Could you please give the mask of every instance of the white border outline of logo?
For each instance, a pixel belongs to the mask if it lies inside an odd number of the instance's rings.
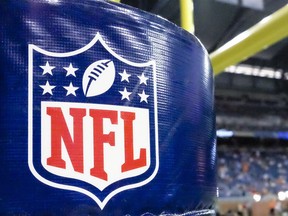
[[[94,200],[102,210],[111,198],[115,195],[123,191],[142,186],[150,182],[156,175],[158,171],[159,167],[159,154],[158,131],[158,110],[157,103],[156,70],[156,64],[154,60],[144,63],[135,63],[130,61],[123,58],[117,54],[110,48],[108,46],[102,38],[99,32],[97,32],[96,36],[85,46],[77,50],[71,52],[61,53],[50,52],[40,48],[35,45],[31,44],[28,45],[28,165],[30,170],[35,177],[40,181],[45,184],[56,188],[61,189],[69,190],[79,192],[88,196]],[[116,58],[121,61],[129,65],[137,67],[146,67],[152,65],[153,69],[154,89],[154,111],[155,133],[155,157],[156,161],[155,168],[153,172],[148,178],[143,181],[136,183],[120,187],[108,194],[102,202],[99,198],[89,191],[80,187],[72,186],[56,183],[46,179],[39,174],[34,167],[33,162],[33,50],[48,56],[55,57],[68,57],[76,55],[84,52],[89,49],[96,44],[98,40],[108,52]]]

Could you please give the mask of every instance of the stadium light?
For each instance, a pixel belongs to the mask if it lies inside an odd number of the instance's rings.
[[[288,197],[288,191],[285,191],[286,200]]]
[[[278,198],[280,201],[284,201],[286,198],[286,193],[284,191],[280,191],[279,193],[278,191]]]
[[[228,130],[224,129],[220,129],[216,131],[216,133],[217,137],[224,138],[232,137],[234,135],[233,131]]]
[[[227,67],[224,71],[224,72],[237,74],[241,74],[251,76],[264,77],[268,78],[281,79],[282,77],[282,73],[280,69],[276,70],[272,68],[265,67],[261,68],[258,66],[254,66],[246,64],[237,64],[239,65],[234,65]]]
[[[259,202],[261,199],[261,195],[259,194],[255,194],[254,193],[253,198],[255,201],[255,202]]]

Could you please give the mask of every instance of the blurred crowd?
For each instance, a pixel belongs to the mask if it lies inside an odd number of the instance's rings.
[[[280,191],[288,191],[288,149],[276,147],[269,148],[265,147],[243,147],[231,148],[227,146],[226,147],[222,147],[218,149],[218,177],[219,197],[241,197],[256,193],[264,195],[269,194],[276,194]]]

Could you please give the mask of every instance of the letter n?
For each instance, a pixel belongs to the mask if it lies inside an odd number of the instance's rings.
[[[71,161],[73,167],[75,171],[83,173],[83,118],[86,114],[86,110],[77,108],[70,108],[70,114],[73,118],[73,140],[67,126],[67,124],[63,115],[61,108],[55,107],[47,107],[47,113],[51,118],[51,156],[47,160],[48,165],[60,168],[66,168],[66,163],[62,157],[62,139],[66,148]]]

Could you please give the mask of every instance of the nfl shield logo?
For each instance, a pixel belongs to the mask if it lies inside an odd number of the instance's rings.
[[[34,176],[43,183],[56,188],[76,191],[85,194],[95,200],[101,210],[113,196],[122,191],[142,186],[148,183],[155,177],[159,166],[156,77],[156,69],[155,62],[139,63],[130,62],[117,54],[106,44],[98,32],[95,37],[90,43],[78,50],[65,53],[49,52],[31,44],[29,46],[29,78],[28,157],[29,167]]]

